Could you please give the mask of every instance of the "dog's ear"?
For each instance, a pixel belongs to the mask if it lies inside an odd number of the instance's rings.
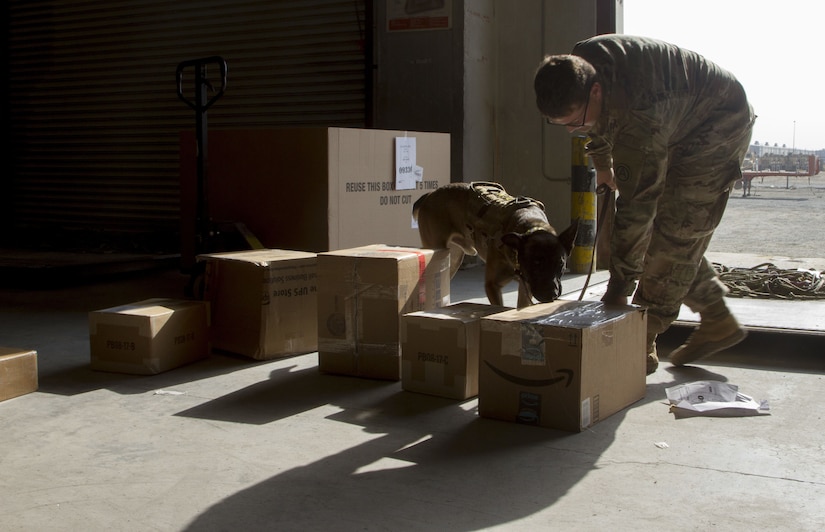
[[[501,237],[501,241],[507,246],[513,249],[518,250],[520,246],[522,238],[522,235],[514,232],[509,233],[505,234]]]
[[[573,248],[574,247],[578,231],[579,223],[579,218],[576,218],[571,224],[559,237],[560,242],[569,255]]]
[[[415,220],[418,220],[418,214],[420,210],[421,206],[425,200],[431,193],[428,192],[424,194],[414,202],[412,210],[412,215]]]

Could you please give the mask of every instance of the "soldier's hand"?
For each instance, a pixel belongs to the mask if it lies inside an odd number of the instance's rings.
[[[601,299],[602,302],[608,305],[627,305],[628,301],[628,297],[622,285],[617,283],[608,282],[608,285],[605,293]]]
[[[602,302],[608,305],[627,305],[629,297],[615,294],[606,293],[601,299]]]
[[[611,167],[607,169],[596,169],[596,185],[597,189],[600,185],[605,185],[615,192],[616,188],[614,171]]]

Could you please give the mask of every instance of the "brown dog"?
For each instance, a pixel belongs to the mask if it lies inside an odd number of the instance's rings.
[[[518,308],[531,305],[534,297],[541,302],[555,301],[561,294],[561,277],[575,241],[578,223],[574,223],[559,236],[549,223],[542,203],[531,198],[511,197],[497,182],[451,183],[419,198],[413,206],[413,216],[417,218],[422,248],[450,248],[451,278],[457,272],[465,255],[478,255],[485,263],[485,292],[492,305],[503,305],[502,288],[515,278],[519,281]]]

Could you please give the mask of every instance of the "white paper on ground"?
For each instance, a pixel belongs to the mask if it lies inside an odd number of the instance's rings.
[[[737,385],[718,381],[697,381],[666,388],[666,394],[670,405],[670,410],[677,418],[699,416],[724,417],[738,417],[762,415],[770,415],[770,408],[767,400],[758,401],[751,397],[740,392]]]

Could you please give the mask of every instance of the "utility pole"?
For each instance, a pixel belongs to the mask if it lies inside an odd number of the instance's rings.
[[[796,122],[794,119],[793,124],[792,147],[792,155],[794,159],[795,174],[798,173],[798,169],[796,165],[795,142],[795,136]],[[786,176],[786,189],[789,189],[789,178],[790,177]]]
[[[792,152],[795,152],[795,136],[796,122],[794,119],[793,123],[793,127],[792,146]]]

